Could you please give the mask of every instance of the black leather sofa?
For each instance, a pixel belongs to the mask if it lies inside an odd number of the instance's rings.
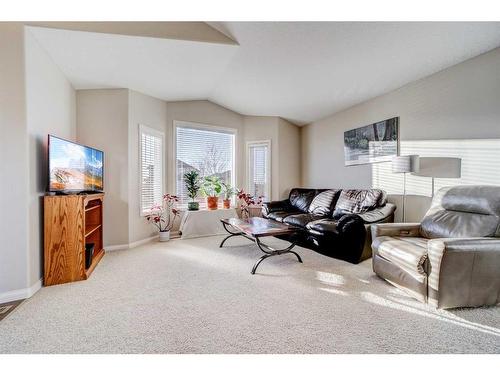
[[[395,205],[387,202],[386,193],[378,189],[357,190],[347,189],[315,189],[295,188],[290,191],[289,198],[285,200],[268,202],[264,203],[262,210],[263,217],[295,226],[301,229],[298,233],[291,236],[280,236],[279,238],[296,241],[298,245],[312,249],[324,255],[344,260],[353,263],[358,263],[371,257],[371,238],[370,225],[374,223],[394,222]]]

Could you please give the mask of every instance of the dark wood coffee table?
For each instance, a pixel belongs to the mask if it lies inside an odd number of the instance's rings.
[[[296,244],[295,242],[291,241],[289,247],[282,249],[275,249],[261,242],[261,238],[264,237],[275,236],[287,234],[293,234],[299,231],[299,229],[285,224],[259,217],[253,217],[246,219],[231,218],[227,219],[221,219],[224,229],[230,234],[222,240],[220,247],[223,247],[224,243],[231,237],[242,236],[257,244],[258,248],[265,253],[254,265],[250,274],[255,274],[256,271],[260,263],[265,259],[269,257],[289,253],[291,253],[295,255],[300,263],[302,263],[301,257],[295,252],[291,250]]]

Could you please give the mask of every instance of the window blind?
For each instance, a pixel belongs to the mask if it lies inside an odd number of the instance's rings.
[[[249,194],[256,196],[263,196],[265,201],[270,199],[270,177],[269,173],[270,161],[270,157],[269,142],[262,142],[260,143],[252,143],[248,145],[248,185]]]
[[[163,157],[164,137],[163,133],[157,131],[141,125],[140,128],[140,179],[141,183],[140,198],[141,214],[147,214],[153,205],[162,203],[163,189]]]
[[[180,124],[176,126],[176,194],[179,198],[179,205],[186,205],[191,200],[187,195],[187,190],[184,183],[183,177],[185,173],[195,169],[198,172],[201,178],[212,176],[217,176],[224,182],[233,186],[235,181],[234,154],[235,133],[234,132],[215,129],[203,126],[198,127],[190,125],[182,125]],[[201,192],[196,200],[203,208],[206,204],[206,201]]]

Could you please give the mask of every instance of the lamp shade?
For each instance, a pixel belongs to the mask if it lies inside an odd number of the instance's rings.
[[[400,173],[419,172],[419,155],[405,155],[403,156],[397,156],[392,159],[392,173]]]
[[[461,178],[461,158],[445,157],[420,157],[420,170],[412,173],[417,176],[427,177],[442,178]]]

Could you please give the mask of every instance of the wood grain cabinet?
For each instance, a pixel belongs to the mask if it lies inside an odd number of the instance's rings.
[[[104,194],[76,195],[57,195],[44,197],[44,286],[83,280],[88,278],[104,255],[103,242],[103,204]],[[85,269],[85,244],[94,243],[94,254],[89,268]]]

